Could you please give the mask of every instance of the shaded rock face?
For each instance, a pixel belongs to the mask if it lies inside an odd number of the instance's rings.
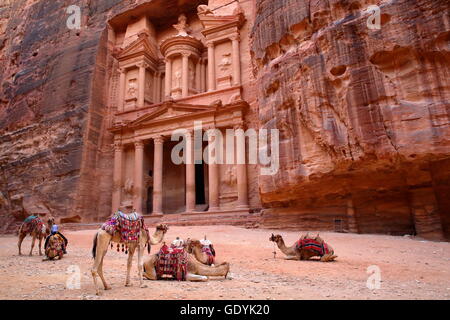
[[[281,170],[274,176],[261,176],[259,181],[262,203],[266,208],[262,224],[272,227],[334,228],[339,226],[352,231],[400,234],[413,233],[436,239],[450,236],[449,196],[450,192],[450,122],[450,29],[448,21],[448,0],[395,1],[333,1],[256,0],[257,16],[252,35],[252,54],[258,89],[259,118],[261,127],[280,129]],[[381,7],[381,30],[372,30],[367,27],[367,7],[374,4]]]

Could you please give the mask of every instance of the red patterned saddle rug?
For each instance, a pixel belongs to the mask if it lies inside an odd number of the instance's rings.
[[[163,245],[157,255],[158,259],[156,265],[156,271],[158,279],[169,278],[175,279],[179,281],[185,281],[186,279],[187,271],[188,255],[186,251],[182,248],[167,247],[167,245]]]
[[[145,225],[143,217],[135,213],[127,215],[119,211],[111,217],[100,227],[111,235],[114,235],[115,232],[119,232],[121,236],[121,242],[127,243],[130,242],[137,242],[139,238],[141,227],[148,232],[148,229]]]
[[[326,254],[330,253],[330,251],[327,244],[324,241],[323,243],[319,242],[314,239],[301,239],[297,241],[296,245],[297,249],[299,249],[311,251],[315,253],[319,256],[321,257]]]
[[[202,252],[206,254],[208,258],[207,263],[209,265],[210,265],[214,264],[215,258],[213,254],[209,245],[207,246],[203,246],[202,248]]]
[[[43,221],[39,217],[35,216],[29,216],[29,217],[25,219],[20,228],[21,232],[26,234],[26,235],[30,234],[36,230],[40,233],[43,233],[45,230],[45,226]]]

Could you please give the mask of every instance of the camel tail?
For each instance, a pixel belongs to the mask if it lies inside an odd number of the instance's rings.
[[[147,243],[147,249],[149,255],[151,251],[151,247],[150,243]]]
[[[97,237],[98,233],[96,233],[93,240],[92,255],[94,259],[96,258],[96,254],[97,242]]]

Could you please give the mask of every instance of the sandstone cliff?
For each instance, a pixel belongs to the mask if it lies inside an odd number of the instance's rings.
[[[448,0],[393,1],[332,1],[257,0],[257,17],[252,36],[254,72],[258,79],[258,102],[261,127],[281,129],[281,169],[276,176],[260,176],[261,199],[265,207],[272,207],[265,211],[264,226],[304,226],[334,229],[333,221],[352,231],[402,234],[416,232],[421,235],[436,238],[450,235],[450,184],[450,128],[449,124],[450,98],[450,25]],[[381,10],[381,30],[372,30],[367,27],[367,6],[377,4]]]

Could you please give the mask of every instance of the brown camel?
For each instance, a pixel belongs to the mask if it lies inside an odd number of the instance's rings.
[[[45,249],[45,253],[46,257],[43,261],[52,260],[57,257],[60,261],[61,260],[64,254],[64,252],[63,247],[65,242],[63,238],[58,234],[54,234],[49,237],[47,245],[44,249]]]
[[[54,218],[50,217],[47,221],[47,227],[44,223],[40,217],[36,217],[33,219],[24,221],[19,228],[18,235],[19,236],[18,243],[19,255],[22,255],[21,250],[21,246],[24,239],[28,234],[31,235],[32,239],[30,254],[28,255],[32,256],[33,249],[35,244],[36,238],[39,240],[39,255],[42,255],[41,244],[42,246],[42,239],[45,239],[48,234],[50,234],[50,231],[54,223]]]
[[[308,260],[313,257],[318,256],[320,257],[320,261],[325,262],[333,261],[337,257],[334,253],[333,248],[324,242],[318,235],[314,238],[309,238],[308,234],[302,237],[301,237],[299,241],[304,240],[312,240],[316,243],[322,245],[322,254],[315,250],[311,250],[310,247],[304,248],[299,247],[298,242],[296,242],[290,247],[287,248],[281,235],[274,235],[273,233],[269,240],[275,242],[280,250],[287,256],[286,259],[289,260]],[[328,253],[325,253],[324,246],[326,246]]]
[[[201,263],[191,254],[188,254],[187,270],[186,281],[208,281],[208,276],[223,276],[226,278],[230,268],[230,264],[225,262],[219,265],[215,266],[208,266]],[[144,264],[144,277],[149,280],[157,280],[156,266],[158,259],[158,255],[154,254],[147,258]]]
[[[203,252],[203,246],[201,242],[199,240],[195,239],[188,239],[186,242],[186,248],[187,252],[191,254],[201,263],[207,265],[218,265],[222,264],[215,259],[214,260],[213,264],[210,263],[210,257],[205,253],[207,252]]]
[[[152,235],[148,235],[145,229],[141,228],[137,242],[132,242],[128,243],[128,250],[127,273],[125,286],[132,286],[130,280],[130,272],[134,253],[137,247],[138,249],[138,267],[139,283],[141,288],[147,287],[142,283],[143,259],[143,252],[146,245],[148,246],[148,252],[150,252],[150,245],[155,245],[161,242],[168,229],[167,225],[161,224],[156,227],[156,232]],[[103,260],[106,253],[111,242],[121,243],[121,236],[119,232],[117,232],[112,236],[103,229],[99,229],[94,238],[92,253],[95,260],[91,270],[97,295],[101,295],[97,283],[97,276],[100,276],[105,290],[110,290],[111,288],[105,280],[103,273]]]

